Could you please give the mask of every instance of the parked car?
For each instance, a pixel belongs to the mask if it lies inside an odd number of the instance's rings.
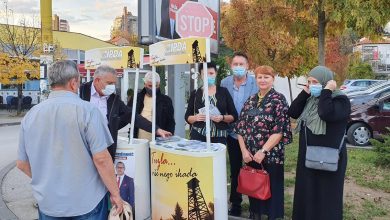
[[[367,93],[367,91],[376,89],[377,88],[381,86],[381,84],[388,82],[385,80],[381,80],[377,82],[376,82],[365,88],[361,88],[356,90],[350,91],[342,91],[348,96],[350,96]]]
[[[343,84],[343,85],[340,86],[340,90],[346,93],[359,90],[365,89],[373,84],[377,83],[378,82],[382,80],[364,79],[354,79],[352,80],[345,80]]]
[[[354,92],[349,94],[348,96],[352,105],[357,105],[364,104],[371,100],[376,99],[388,93],[390,93],[390,81],[386,81],[385,83],[382,83],[377,86],[367,90],[359,92]]]
[[[347,126],[347,139],[350,144],[357,146],[365,146],[369,144],[370,138],[380,139],[380,136],[385,133],[389,133],[386,127],[390,127],[390,93],[380,97],[372,100],[364,104],[356,105],[351,108],[351,114],[350,119]]]

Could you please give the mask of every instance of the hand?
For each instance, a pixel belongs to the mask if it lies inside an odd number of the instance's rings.
[[[245,149],[242,153],[243,161],[246,163],[248,163],[252,161],[253,160],[253,156],[248,149]]]
[[[223,120],[223,116],[221,115],[214,115],[216,116],[212,116],[210,117],[212,121],[213,121],[217,123],[221,122]]]
[[[116,212],[115,210],[114,216],[115,216],[122,213],[123,211],[123,201],[119,194],[116,196],[115,196],[111,194],[110,197],[111,202],[113,207],[116,207]]]
[[[206,120],[206,116],[203,114],[198,114],[196,115],[195,116],[195,121],[205,121]]]
[[[172,133],[168,131],[166,131],[162,129],[158,128],[160,129],[157,129],[156,134],[161,137],[166,138],[172,136]]]
[[[327,86],[326,84],[325,89],[329,89],[329,90],[333,91],[337,88],[337,84],[335,80],[330,80],[329,82],[328,80]]]
[[[256,151],[258,152],[254,155],[253,160],[258,163],[260,164],[263,160],[265,158],[265,154],[260,151]]]
[[[310,94],[310,90],[308,85],[306,84],[307,85],[303,86],[303,90],[308,94]]]

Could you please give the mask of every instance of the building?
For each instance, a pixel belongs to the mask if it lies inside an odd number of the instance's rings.
[[[59,16],[56,14],[54,14],[52,20],[52,30],[54,31],[58,31],[59,29]]]
[[[59,31],[63,31],[68,32],[70,31],[70,29],[68,21],[64,19],[60,19],[59,24]]]
[[[371,43],[371,42],[367,40],[359,43],[354,47],[354,52],[360,52],[362,60],[362,61],[370,63],[374,72],[379,75],[390,75],[390,42],[375,43]]]
[[[117,46],[129,46],[130,44],[130,42],[126,39],[125,38],[120,36],[115,36],[117,37],[112,38],[109,42]]]
[[[138,35],[138,20],[137,16],[133,16],[131,12],[128,11],[126,5],[123,9],[123,13],[122,15],[115,18],[113,24],[112,29],[112,33],[119,31],[120,32],[125,32],[131,35]],[[111,36],[112,38],[116,36]]]
[[[69,22],[68,21],[64,19],[60,19],[58,15],[56,14],[54,14],[52,19],[52,23],[53,31],[60,31],[69,32],[70,30]]]
[[[62,49],[62,53],[66,58],[66,59],[75,61],[78,64],[85,64],[85,51],[96,48],[109,47],[115,47],[115,45],[93,37],[84,34],[72,32],[58,31],[53,31],[53,36],[54,42],[58,42]],[[42,80],[31,80],[25,82],[23,86],[23,95],[27,95],[33,97],[33,104],[37,104],[39,102],[40,90],[41,87],[40,82]],[[0,98],[2,98],[4,103],[6,103],[6,96],[16,96],[17,92],[16,88],[12,85],[0,85]],[[31,59],[39,59],[39,57],[34,57]],[[54,15],[53,20],[56,19]],[[85,80],[85,76],[83,79]],[[18,28],[18,26],[15,27]]]

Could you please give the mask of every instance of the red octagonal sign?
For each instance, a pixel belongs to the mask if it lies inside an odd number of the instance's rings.
[[[197,2],[187,1],[182,6],[176,13],[176,31],[179,35],[179,36],[183,38],[188,37],[211,37],[214,31],[214,22],[212,16],[206,7],[202,4]]]

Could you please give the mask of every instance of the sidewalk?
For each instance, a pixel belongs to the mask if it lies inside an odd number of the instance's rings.
[[[16,116],[16,111],[14,110],[11,111],[13,112],[10,112],[4,109],[0,109],[0,127],[3,126],[7,126],[16,125],[20,124],[20,123],[24,116],[26,112],[22,112],[21,116]]]
[[[0,193],[1,197],[0,202],[0,220],[33,220],[38,219],[38,215],[37,210],[34,206],[35,199],[33,198],[32,191],[30,184],[30,178],[28,177],[18,169],[15,167],[15,163],[13,163],[0,170]],[[20,124],[21,117],[13,117],[8,115],[6,111],[0,110],[0,126],[7,126],[6,122],[7,123],[16,123]],[[120,130],[119,133],[120,136],[127,136],[128,126]],[[246,218],[242,218],[234,217],[229,216],[229,220],[246,220]]]
[[[34,206],[35,199],[33,198],[32,191],[30,184],[30,178],[28,177],[18,169],[14,166],[4,177],[1,186],[1,193],[4,204],[6,205],[10,212],[7,213],[6,219],[4,215],[2,217],[2,213],[0,210],[0,219],[5,219],[9,220],[14,219],[29,220],[33,220],[38,219],[38,214],[37,210]]]

